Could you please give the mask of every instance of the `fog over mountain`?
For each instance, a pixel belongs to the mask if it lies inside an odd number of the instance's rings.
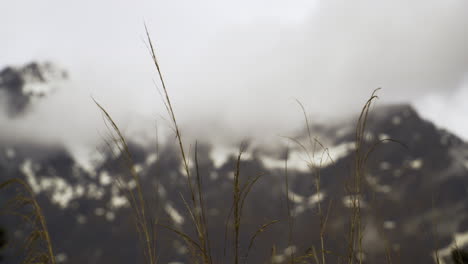
[[[301,100],[315,118],[325,118],[355,111],[376,87],[384,88],[380,93],[383,102],[407,101],[415,103],[423,115],[455,131],[464,138],[468,133],[467,128],[459,122],[447,120],[446,116],[462,116],[467,112],[461,102],[449,109],[442,106],[465,94],[464,81],[468,66],[467,37],[468,4],[461,0],[439,1],[403,1],[379,2],[364,0],[351,2],[341,1],[300,1],[292,3],[277,1],[238,1],[234,4],[220,3],[211,0],[192,2],[117,1],[107,2],[82,1],[67,6],[60,1],[50,0],[42,3],[8,2],[2,3],[2,10],[10,10],[1,16],[0,32],[5,40],[0,45],[3,66],[24,64],[31,60],[50,60],[58,63],[71,72],[79,94],[65,99],[86,114],[95,111],[88,95],[93,95],[118,116],[129,115],[132,120],[145,116],[146,120],[155,120],[164,110],[152,81],[156,77],[144,42],[145,36],[142,22],[146,21],[157,48],[161,63],[181,124],[190,127],[190,134],[199,139],[208,134],[204,127],[211,127],[210,137],[220,137],[219,141],[264,135],[268,130],[273,137],[299,127],[302,118],[294,99]],[[90,126],[82,129],[94,133],[95,122],[89,122]],[[431,109],[442,108],[435,113]]]

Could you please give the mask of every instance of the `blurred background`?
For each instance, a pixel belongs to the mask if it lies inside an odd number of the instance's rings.
[[[235,159],[241,141],[249,143],[241,166],[245,177],[264,175],[252,192],[245,210],[245,231],[241,248],[246,251],[251,233],[268,220],[287,219],[287,201],[292,204],[296,217],[293,244],[289,243],[287,220],[261,235],[249,259],[249,263],[262,263],[270,259],[273,243],[280,253],[271,261],[286,264],[291,250],[300,254],[319,244],[320,220],[317,216],[318,203],[331,206],[326,242],[331,262],[338,262],[345,245],[349,200],[345,185],[351,173],[354,160],[354,135],[357,118],[365,102],[376,88],[379,99],[372,108],[365,140],[368,147],[382,139],[392,138],[404,144],[382,143],[369,160],[363,197],[363,215],[366,228],[362,255],[367,263],[379,263],[389,255],[401,263],[434,263],[434,252],[440,252],[440,261],[450,264],[452,247],[468,247],[468,123],[464,121],[468,113],[468,2],[462,0],[326,1],[216,1],[212,0],[184,1],[115,0],[66,2],[57,0],[29,1],[0,2],[0,180],[21,177],[31,185],[44,209],[59,263],[135,263],[142,259],[128,202],[112,180],[125,174],[118,157],[112,155],[105,143],[109,132],[93,98],[108,110],[128,140],[148,197],[155,197],[155,209],[168,224],[192,232],[190,220],[179,194],[187,191],[173,132],[160,94],[161,85],[148,48],[145,25],[153,41],[187,149],[198,141],[206,193],[215,251],[220,263],[228,262],[222,253],[224,225],[232,199],[230,195]],[[189,254],[184,242],[169,232],[161,230],[160,263],[189,263]],[[19,241],[26,235],[12,217],[0,217],[8,241]],[[322,165],[321,190],[316,189],[316,176],[307,165],[307,152],[288,137],[304,142],[316,165]],[[297,100],[304,105],[312,136],[328,147],[331,158],[321,159],[324,149],[310,146],[303,112]],[[284,161],[288,147],[291,183],[287,192],[284,181]],[[19,261],[14,247],[7,247],[3,252],[5,264]],[[4,202],[11,193],[5,192],[0,196]]]

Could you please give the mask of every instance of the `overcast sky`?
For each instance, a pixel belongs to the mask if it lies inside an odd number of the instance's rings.
[[[120,118],[139,123],[151,122],[165,112],[152,82],[156,78],[146,46],[143,22],[147,24],[156,46],[162,68],[180,121],[194,137],[209,136],[220,140],[269,134],[278,135],[301,125],[301,112],[293,99],[301,100],[314,119],[359,112],[359,108],[375,88],[382,87],[380,102],[412,102],[424,116],[468,139],[467,107],[464,99],[468,99],[468,48],[468,0],[398,0],[310,1],[244,0],[231,1],[209,0],[99,0],[64,1],[60,0],[26,1],[16,0],[0,2],[0,67],[23,64],[33,60],[50,60],[70,71],[73,93],[63,93],[40,110],[43,116],[29,116],[30,120],[50,125],[35,133],[50,135],[49,129],[55,123],[66,124],[72,115],[74,138],[95,134],[97,123],[102,122],[90,98],[91,94]],[[54,126],[55,134],[62,135],[71,125]],[[70,108],[64,106],[73,100]]]

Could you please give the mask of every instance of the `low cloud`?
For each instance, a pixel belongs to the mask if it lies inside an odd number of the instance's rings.
[[[59,138],[68,141],[96,141],[96,127],[102,127],[102,120],[90,97],[92,95],[107,107],[127,130],[143,125],[152,130],[156,121],[167,130],[167,125],[160,115],[165,116],[165,110],[152,81],[157,78],[145,46],[139,37],[144,36],[139,9],[145,15],[157,48],[160,61],[179,121],[189,141],[195,139],[232,142],[251,137],[260,138],[267,142],[279,139],[279,135],[288,135],[303,126],[302,113],[294,99],[299,99],[311,114],[311,120],[326,120],[330,117],[356,113],[375,88],[384,88],[379,93],[383,102],[409,101],[418,102],[430,94],[450,94],[459,88],[468,70],[468,2],[462,0],[430,1],[380,1],[362,0],[352,1],[330,0],[304,5],[305,12],[299,8],[285,9],[276,1],[271,9],[265,2],[263,15],[255,16],[260,10],[244,13],[250,6],[246,1],[234,6],[223,6],[207,0],[177,13],[178,4],[148,5],[146,9],[128,8],[123,2],[116,5],[109,19],[102,23],[102,11],[89,13],[89,21],[82,21],[75,17],[66,20],[66,12],[63,16],[66,27],[75,26],[74,35],[65,27],[56,26],[52,32],[45,27],[48,48],[43,47],[35,52],[47,50],[46,54],[67,62],[71,76],[75,75],[76,95],[64,93],[25,118],[37,129],[16,124],[5,130],[9,134],[26,134],[33,133],[35,137],[49,139]],[[76,53],[70,52],[72,47],[64,44],[74,44]],[[420,104],[421,111],[426,111],[426,104]],[[153,10],[159,15],[149,16]]]

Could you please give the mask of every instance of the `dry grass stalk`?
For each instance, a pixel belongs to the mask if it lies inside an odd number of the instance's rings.
[[[37,263],[52,264],[56,263],[55,257],[51,240],[44,215],[41,208],[36,199],[34,193],[28,184],[20,178],[14,178],[0,183],[0,190],[10,187],[17,187],[18,189],[15,197],[14,197],[7,202],[5,208],[3,208],[3,213],[14,215],[19,217],[28,227],[32,229],[27,236],[24,245],[23,244],[24,257],[22,261],[23,264],[33,264]]]

